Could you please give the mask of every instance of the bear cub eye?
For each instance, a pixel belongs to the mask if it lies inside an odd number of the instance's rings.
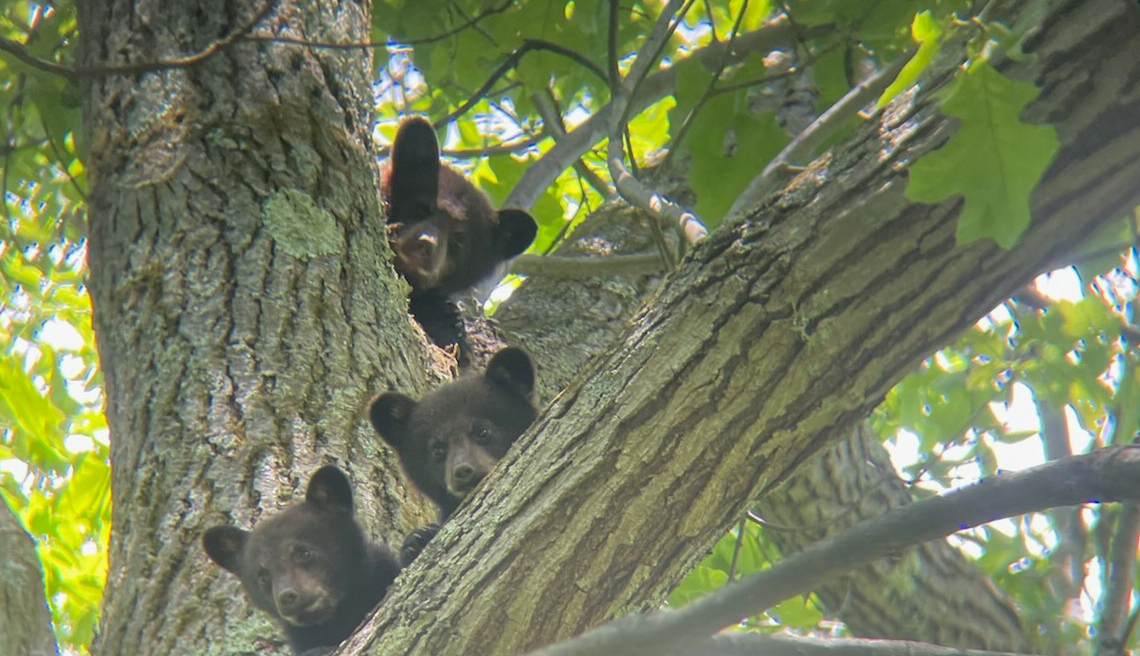
[[[446,443],[440,442],[434,442],[431,447],[431,453],[434,460],[441,462],[446,459],[448,448]]]
[[[490,430],[485,426],[480,425],[480,426],[475,427],[474,431],[473,438],[478,444],[486,444],[490,437]]]
[[[257,580],[258,584],[262,590],[269,591],[271,587],[271,577],[268,569],[262,566],[257,573]]]
[[[293,556],[294,562],[298,564],[304,564],[310,562],[314,556],[314,552],[308,548],[303,546],[299,546],[294,548]]]

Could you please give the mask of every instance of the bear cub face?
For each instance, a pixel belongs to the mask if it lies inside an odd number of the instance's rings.
[[[251,602],[277,619],[282,626],[295,653],[322,653],[321,647],[334,647],[347,638],[383,596],[400,569],[395,557],[386,548],[368,542],[353,516],[352,492],[346,475],[336,467],[326,466],[315,472],[309,482],[304,500],[260,522],[250,532],[228,525],[211,527],[203,536],[203,545],[208,556],[220,566],[238,576]]]
[[[395,266],[417,293],[434,293],[447,296],[471,287],[492,273],[500,263],[521,253],[534,239],[538,227],[526,211],[511,209],[495,212],[486,196],[460,174],[440,162],[438,141],[430,123],[418,116],[403,120],[393,141],[391,157],[383,171],[381,193],[388,209],[389,239],[396,256]]]
[[[537,415],[533,402],[535,368],[529,356],[521,349],[509,347],[501,350],[492,357],[483,375],[465,377],[444,385],[430,393],[418,402],[403,394],[390,392],[378,396],[370,405],[370,419],[377,433],[395,449],[406,472],[415,485],[440,507],[442,516],[445,520],[504,455],[510,446],[533,422]]]

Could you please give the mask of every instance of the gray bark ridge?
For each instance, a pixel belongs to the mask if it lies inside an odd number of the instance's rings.
[[[1134,87],[1140,52],[1123,4],[1109,1],[1056,3],[1029,45],[1032,58],[1005,66],[1006,74],[1035,82],[1043,91],[1026,116],[1056,124],[1062,150],[1032,198],[1034,220],[1015,248],[1005,253],[989,242],[958,247],[953,236],[961,200],[931,206],[908,203],[902,194],[907,163],[944,144],[955,127],[938,112],[933,95],[950,77],[950,68],[935,72],[920,93],[816,162],[769,202],[712,234],[663,284],[613,350],[593,363],[549,408],[468,505],[447,525],[401,581],[348,653],[445,653],[459,644],[468,653],[515,653],[583,631],[617,615],[655,604],[759,494],[775,486],[828,442],[848,431],[916,361],[951,338],[1040,271],[1065,258],[1089,235],[1138,203],[1140,164],[1135,147],[1140,98]],[[1006,3],[993,15],[1013,22],[1019,9]]]

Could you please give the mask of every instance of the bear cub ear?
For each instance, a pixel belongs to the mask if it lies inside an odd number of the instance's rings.
[[[369,409],[369,418],[374,428],[379,435],[394,448],[399,449],[413,410],[416,405],[416,401],[410,397],[396,392],[387,392],[375,398],[372,402]]]
[[[417,220],[428,217],[436,211],[440,168],[438,141],[435,132],[430,123],[421,117],[413,117],[403,121],[393,142],[391,158],[390,201],[389,218],[400,221]]]
[[[340,509],[351,515],[353,511],[353,500],[352,491],[347,476],[338,468],[334,466],[324,466],[315,472],[310,479],[306,492],[306,501],[324,510]]]
[[[503,209],[498,212],[499,233],[501,248],[500,254],[505,259],[513,258],[527,249],[533,241],[537,232],[537,226],[535,220],[525,211],[518,209]]]
[[[533,401],[533,395],[536,378],[536,374],[534,365],[527,353],[518,347],[506,347],[497,352],[488,363],[484,376],[487,381],[529,401]]]
[[[213,527],[207,530],[203,536],[203,544],[208,557],[221,567],[233,573],[238,574],[241,555],[249,538],[249,533],[241,529],[231,526],[222,525]]]

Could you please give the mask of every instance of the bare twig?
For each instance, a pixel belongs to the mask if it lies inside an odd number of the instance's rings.
[[[705,640],[690,652],[685,652],[684,656],[777,656],[1015,656],[1010,653],[954,648],[913,641],[897,640],[847,639],[823,639],[784,635],[770,635],[751,633],[724,633]]]
[[[517,154],[535,146],[542,137],[534,135],[530,135],[516,141],[478,148],[456,149],[442,149],[441,154],[448,157],[461,158],[473,158],[497,155],[508,155]]]
[[[846,120],[856,115],[858,111],[886,89],[913,55],[913,51],[902,56],[874,76],[857,85],[791,141],[763,170],[736,199],[725,218],[739,214],[747,208],[754,206],[774,190],[791,165],[806,162],[820,145],[838,131]]]
[[[660,256],[656,252],[643,254],[619,255],[602,257],[594,256],[546,256],[522,255],[511,262],[511,273],[530,276],[532,275],[574,279],[631,275],[646,275],[660,272],[664,270]]]
[[[89,66],[65,66],[30,54],[20,43],[0,37],[0,51],[8,52],[24,63],[35,68],[71,79],[111,75],[129,75],[174,68],[182,68],[200,64],[244,37],[264,18],[270,13],[276,4],[276,0],[267,0],[266,4],[247,22],[195,54],[177,58],[127,64],[104,64]]]
[[[662,10],[657,20],[639,51],[627,74],[622,80],[621,86],[626,98],[621,101],[622,107],[617,123],[624,124],[628,122],[629,98],[633,96],[644,81],[652,67],[659,60],[668,41],[695,0],[670,0]]]
[[[1085,574],[1085,555],[1088,539],[1087,530],[1081,518],[1081,508],[1057,508],[1049,511],[1059,538],[1059,543],[1048,558],[1055,568],[1054,574],[1049,577],[1055,589],[1055,594],[1066,599],[1076,599],[1081,591]],[[1062,410],[1045,398],[1037,398],[1039,429],[1047,460],[1055,460],[1072,455],[1067,427]]]
[[[627,105],[619,107],[615,98],[567,134],[566,138],[529,165],[523,175],[510,193],[505,204],[516,207],[529,208],[551,183],[577,159],[609,135],[620,116],[615,117],[615,111],[623,112]],[[693,59],[713,67],[726,49],[730,54],[730,62],[739,61],[750,53],[774,49],[788,40],[790,33],[786,19],[778,18],[757,30],[742,35],[739,39],[714,43],[694,51],[685,61]],[[671,67],[648,76],[631,95],[627,108],[635,115],[676,90],[677,64]],[[834,30],[829,24],[812,28],[812,36]]]
[[[715,94],[718,82],[728,63],[728,53],[726,50],[722,55],[705,90],[697,101],[685,116],[675,133],[672,144],[662,163],[663,168],[667,166],[679,149],[695,118],[704,106]],[[747,0],[743,1],[728,38],[731,40],[736,38],[748,5]]]
[[[556,143],[565,137],[566,133],[565,127],[562,121],[561,110],[548,88],[546,94],[534,94],[531,100],[540,116],[548,134],[553,138]],[[604,179],[591,169],[579,158],[573,164],[573,169],[607,200],[616,197],[617,193]]]
[[[469,28],[475,27],[486,17],[503,12],[513,4],[513,0],[505,0],[502,4],[488,8],[456,27],[436,35],[417,39],[405,39],[394,37],[399,44],[405,46],[425,45],[446,39]],[[306,46],[319,49],[352,49],[365,48],[372,49],[386,47],[390,45],[392,41],[344,43],[337,43],[314,41],[289,37],[251,35],[246,38],[253,41],[264,41]]]
[[[648,70],[657,60],[663,47],[683,17],[684,13],[692,5],[693,0],[671,0],[663,9],[653,28],[640,49],[633,64],[619,87],[614,90],[613,108],[609,133],[607,160],[608,167],[618,192],[631,204],[641,208],[655,216],[675,222],[689,244],[695,244],[707,234],[707,230],[695,215],[657,193],[642,183],[625,168],[624,161],[623,134],[626,128],[633,92],[646,75]],[[662,248],[663,254],[671,267],[672,257],[667,248]]]
[[[619,0],[610,0],[609,9],[610,8],[607,41],[607,63],[609,75],[609,82],[611,93],[620,86],[620,74],[618,65],[617,44],[617,40],[619,13]]]
[[[628,617],[597,628],[562,643],[531,652],[529,656],[595,656],[618,653],[628,656],[684,654],[703,638],[750,615],[754,615],[790,597],[809,592],[828,579],[876,559],[958,531],[998,519],[1054,507],[1094,502],[1134,502],[1140,499],[1140,446],[1129,445],[1107,448],[999,477],[990,477],[977,484],[935,498],[905,506],[859,524],[835,536],[788,557],[771,568],[728,585],[682,609]]]
[[[631,204],[675,224],[688,243],[694,245],[704,238],[708,232],[703,223],[691,212],[659,194],[638,180],[624,167],[620,137],[610,139],[607,161],[611,175],[620,194]]]
[[[737,568],[739,556],[745,536],[747,518],[741,518],[738,523],[737,530],[737,534],[731,559],[728,574],[728,582],[736,581]]]
[[[597,65],[581,54],[563,46],[542,40],[526,39],[521,46],[511,53],[489,77],[483,85],[475,92],[458,108],[443,118],[436,121],[432,124],[438,128],[446,125],[468,111],[476,104],[483,99],[497,81],[508,72],[514,69],[525,54],[532,51],[546,51],[566,57],[579,64],[596,75],[602,80],[606,80],[606,73]]]

